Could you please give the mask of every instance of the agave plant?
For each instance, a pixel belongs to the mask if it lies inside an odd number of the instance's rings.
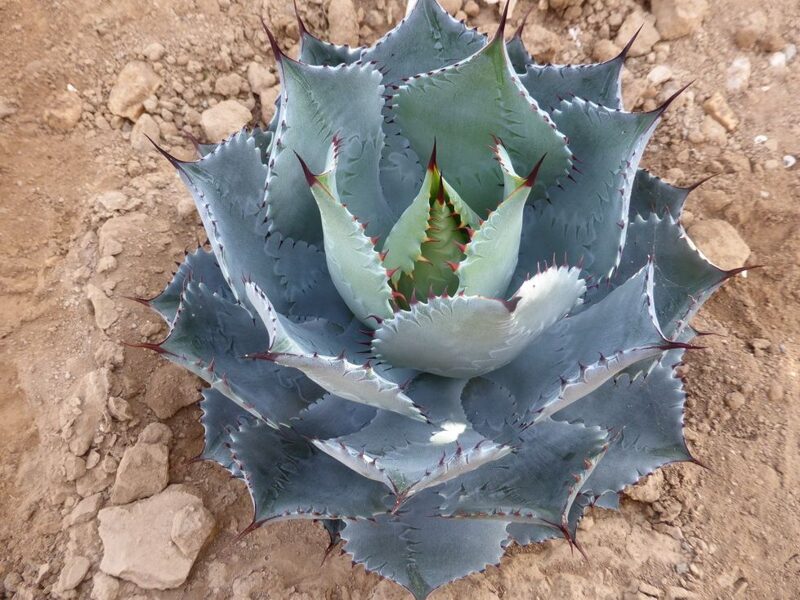
[[[538,65],[525,51],[519,33],[504,42],[505,16],[491,39],[453,19],[433,0],[419,0],[400,24],[371,47],[349,48],[320,41],[301,26],[300,59],[286,57],[270,34],[282,84],[274,121],[265,128],[239,132],[223,143],[198,145],[199,159],[190,163],[169,157],[193,195],[212,248],[191,252],[163,293],[146,302],[168,322],[169,336],[152,348],[203,378],[204,459],[215,461],[246,482],[255,507],[252,528],[280,519],[316,519],[356,562],[424,598],[437,587],[498,562],[509,543],[527,544],[561,536],[576,545],[576,526],[588,506],[618,507],[618,492],[666,463],[692,460],[682,433],[684,390],[674,371],[695,332],[687,323],[701,305],[731,274],[712,265],[696,250],[677,220],[690,188],[674,188],[638,168],[643,149],[666,108],[636,114],[622,110],[619,79],[626,52],[606,63],[575,66]]]

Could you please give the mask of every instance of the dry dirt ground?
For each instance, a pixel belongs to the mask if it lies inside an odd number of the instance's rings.
[[[259,119],[260,104],[249,87],[215,94],[216,79],[233,71],[246,80],[247,65],[256,59],[275,71],[258,18],[263,15],[292,47],[298,37],[288,0],[23,0],[0,0],[0,395],[0,593],[10,597],[111,597],[115,583],[96,576],[102,551],[95,518],[68,528],[64,521],[81,497],[100,492],[104,504],[122,454],[159,410],[172,432],[169,479],[194,486],[216,519],[216,530],[180,588],[150,592],[122,580],[119,598],[256,598],[401,599],[406,592],[334,554],[323,561],[327,535],[312,522],[279,523],[235,540],[252,516],[245,488],[216,466],[188,462],[201,448],[197,383],[150,354],[121,344],[159,340],[164,332],[146,309],[123,298],[157,294],[182,254],[204,238],[172,168],[148,149],[131,145],[131,122],[111,115],[106,103],[117,74],[131,59],[148,61],[165,82],[147,107],[163,143],[182,157],[191,151],[180,130],[204,136],[198,118],[204,109],[232,94]],[[797,598],[800,587],[800,407],[797,388],[800,351],[800,166],[788,166],[800,153],[800,63],[791,50],[800,40],[800,3],[786,0],[754,4],[745,0],[709,0],[711,8],[699,32],[662,42],[627,63],[627,107],[649,108],[680,84],[695,82],[669,111],[644,159],[647,166],[677,184],[689,184],[711,174],[720,174],[691,195],[684,223],[690,226],[713,218],[728,221],[751,248],[749,263],[766,265],[729,283],[698,315],[696,327],[717,333],[702,340],[707,350],[691,354],[684,369],[688,383],[687,434],[695,454],[707,467],[675,465],[624,500],[621,513],[598,511],[586,519],[582,534],[588,562],[561,541],[512,551],[500,566],[437,591],[435,599],[628,598]],[[537,54],[562,62],[582,62],[608,51],[624,18],[635,9],[647,18],[650,5],[618,0],[544,0],[530,18]],[[80,460],[73,445],[76,382],[97,369],[108,373],[110,398],[126,400],[132,419],[110,418],[103,407]],[[312,31],[373,41],[404,12],[397,0],[357,0],[360,31],[350,31],[318,0],[300,7]],[[89,558],[89,569],[72,590],[58,592],[64,561],[77,555]],[[705,112],[704,101],[717,91],[723,95],[738,122],[727,130]],[[489,31],[497,21],[497,5],[469,4],[470,21]],[[648,74],[659,64],[671,69],[671,80]],[[531,4],[520,0],[511,21],[514,26]],[[742,63],[750,62],[749,82],[741,83]]]

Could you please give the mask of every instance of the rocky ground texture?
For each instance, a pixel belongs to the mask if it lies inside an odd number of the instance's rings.
[[[147,135],[185,159],[193,154],[185,134],[216,142],[245,124],[268,120],[278,91],[275,67],[259,18],[269,23],[290,53],[296,51],[298,29],[289,0],[62,0],[58,1],[0,0],[0,244],[0,380],[0,595],[10,598],[172,599],[176,598],[401,599],[407,594],[335,553],[325,559],[326,533],[312,522],[278,523],[237,538],[252,517],[245,487],[215,466],[191,461],[201,448],[197,379],[124,342],[156,342],[165,335],[161,323],[127,297],[156,295],[183,253],[205,239],[192,203],[169,165],[152,150]],[[800,58],[800,5],[794,0],[755,4],[741,0],[519,0],[513,8],[512,26],[533,9],[523,37],[538,60],[570,63],[612,58],[642,24],[624,75],[626,109],[651,110],[685,83],[695,81],[670,109],[644,159],[647,166],[673,183],[686,186],[715,174],[691,196],[683,221],[700,248],[723,267],[766,265],[728,284],[700,313],[695,326],[714,333],[682,368],[688,380],[687,436],[695,454],[708,468],[688,464],[670,467],[627,492],[621,513],[597,511],[581,524],[589,563],[560,542],[512,550],[501,566],[439,590],[434,598],[521,599],[793,598],[800,586],[800,470],[800,414],[798,372],[800,353],[800,166]],[[302,0],[300,10],[310,30],[340,43],[371,43],[403,15],[399,0]],[[448,11],[486,32],[497,27],[497,0],[444,0]]]

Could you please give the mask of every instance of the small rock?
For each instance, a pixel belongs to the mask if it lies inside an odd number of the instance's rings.
[[[477,17],[480,13],[480,5],[474,0],[468,0],[464,5],[463,9],[466,15],[471,18]]]
[[[440,0],[441,6],[451,15],[455,15],[462,7],[462,0]]]
[[[186,371],[174,365],[164,364],[157,368],[148,380],[144,400],[159,419],[166,419],[171,417],[180,409],[196,402],[198,398],[196,380],[188,375]]]
[[[82,499],[65,519],[64,524],[67,527],[88,522],[96,516],[103,502],[101,493],[97,493]]]
[[[775,52],[769,56],[769,64],[772,69],[779,72],[782,72],[786,70],[787,64],[786,55],[782,52]]]
[[[169,450],[165,444],[142,444],[138,443],[125,451],[116,473],[116,477],[110,499],[113,504],[126,504],[130,502],[151,496],[161,491],[167,486],[169,479]]]
[[[547,63],[554,62],[556,57],[562,46],[562,38],[553,32],[537,24],[530,24],[523,29],[522,39],[528,51],[534,56],[538,62]]]
[[[87,296],[93,308],[96,325],[102,330],[106,330],[116,322],[118,315],[114,302],[106,296],[104,292],[99,288],[92,284],[87,284]]]
[[[765,35],[769,24],[768,16],[764,12],[759,10],[748,14],[739,20],[740,24],[734,34],[734,40],[737,46],[744,50],[749,50],[753,49],[760,38]]]
[[[658,65],[651,69],[647,76],[648,81],[653,85],[658,86],[672,79],[673,75],[672,71],[667,65]]]
[[[70,92],[64,92],[52,100],[51,105],[44,112],[44,119],[47,125],[53,129],[60,132],[67,132],[73,129],[77,125],[80,120],[82,112],[82,102],[80,98],[76,93]]]
[[[110,369],[121,366],[124,362],[124,353],[122,347],[109,340],[104,340],[98,347],[94,355],[95,362],[100,366]]]
[[[0,120],[5,119],[13,115],[18,111],[18,107],[16,103],[12,100],[4,96],[0,96]]]
[[[358,18],[353,0],[330,0],[326,11],[329,28],[329,39],[333,42],[339,44],[344,44],[355,47],[359,44],[359,27]]]
[[[771,349],[772,345],[770,341],[766,339],[760,338],[755,338],[750,341],[749,345],[753,348],[755,356],[762,356]]]
[[[106,574],[99,570],[94,576],[92,580],[92,589],[91,596],[92,600],[116,600],[119,593],[120,584],[117,579]]]
[[[86,472],[87,473],[76,481],[76,492],[83,498],[105,490],[110,487],[114,480],[113,475],[102,469],[93,469]]]
[[[645,582],[640,582],[638,587],[638,591],[647,596],[657,598],[661,597],[661,590],[658,588]]]
[[[235,72],[220,76],[216,80],[214,89],[214,93],[221,95],[228,98],[237,96],[245,86],[245,82],[243,78]]]
[[[274,87],[277,82],[277,78],[267,67],[260,63],[253,61],[248,65],[247,74],[247,78],[252,92],[256,94],[261,94],[266,89]]]
[[[156,496],[127,505],[102,509],[99,514],[99,532],[104,548],[100,567],[105,573],[130,581],[145,589],[168,589],[180,586],[186,579],[200,549],[213,530],[214,523],[213,516],[204,508],[201,500],[182,486],[173,485]],[[171,538],[175,527],[184,548],[193,551],[187,555]],[[186,507],[192,507],[192,512],[186,513]],[[188,542],[186,538],[192,538],[194,542]]]
[[[141,431],[137,439],[137,443],[146,444],[162,444],[166,446],[169,446],[172,440],[172,431],[168,426],[162,423],[150,423]]]
[[[66,456],[64,463],[65,479],[68,482],[75,481],[83,476],[86,472],[86,464],[84,459],[73,454],[70,454]]]
[[[99,211],[107,214],[129,210],[133,208],[138,204],[137,200],[129,198],[125,193],[117,190],[111,190],[99,193],[94,199],[94,205]]]
[[[706,115],[703,120],[701,128],[702,135],[701,139],[717,146],[724,147],[727,143],[727,132],[725,128],[710,115]]]
[[[88,558],[81,556],[70,556],[65,559],[64,566],[54,587],[57,592],[64,592],[75,589],[83,580],[86,575],[91,564]]]
[[[746,398],[741,392],[733,391],[726,395],[725,400],[726,406],[732,410],[737,410],[744,406],[746,402]]]
[[[716,92],[704,102],[703,107],[706,113],[723,126],[729,132],[735,130],[738,125],[738,120],[736,116],[721,93]]]
[[[140,61],[132,61],[125,66],[120,73],[109,95],[108,106],[112,114],[135,121],[144,110],[144,101],[158,89],[162,82],[160,78],[147,63]]]
[[[655,26],[655,17],[638,10],[633,10],[625,19],[619,29],[614,42],[620,47],[624,47],[630,40],[640,27],[642,28],[633,45],[630,50],[629,55],[633,57],[643,56],[651,51],[655,43],[659,42],[661,37]]]
[[[656,20],[656,27],[662,38],[666,40],[673,40],[691,34],[699,29],[708,10],[708,4],[706,0],[651,0],[651,8]]]
[[[694,224],[689,231],[691,238],[704,255],[715,264],[725,270],[741,267],[745,264],[750,254],[750,249],[735,229],[725,221],[717,219],[707,219]]]
[[[108,409],[111,416],[118,421],[127,421],[131,419],[132,415],[130,405],[125,399],[118,397],[110,397],[108,401]]]
[[[594,45],[592,51],[592,58],[598,62],[606,62],[618,56],[621,50],[613,41],[606,39],[599,39]]]
[[[144,113],[138,117],[131,131],[130,138],[130,142],[134,149],[140,152],[149,152],[154,150],[152,143],[159,144],[161,140],[160,129],[158,124],[153,117],[146,113]]]
[[[749,85],[751,73],[751,64],[750,59],[744,56],[736,57],[727,70],[726,77],[726,88],[733,93],[737,93],[746,90]]]
[[[784,399],[784,390],[783,386],[779,383],[773,382],[770,386],[768,390],[768,397],[771,402],[778,402]]]
[[[204,110],[201,116],[201,123],[206,136],[210,142],[217,142],[222,140],[243,127],[251,120],[251,114],[249,110],[236,100],[224,100],[211,108]]]
[[[143,55],[150,61],[154,63],[162,59],[165,53],[165,49],[163,45],[157,42],[154,42],[147,45],[143,51]]]
[[[22,577],[17,573],[12,571],[5,576],[3,580],[3,585],[6,591],[12,594],[16,592],[23,581]]]

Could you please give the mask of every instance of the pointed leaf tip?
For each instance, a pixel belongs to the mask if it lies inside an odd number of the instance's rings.
[[[612,61],[625,61],[632,47],[643,28],[645,23],[642,23],[624,47],[616,58],[612,59]]]
[[[532,12],[535,5],[532,5],[526,12],[523,16],[521,21],[513,36],[515,38],[521,39],[527,20]]]
[[[263,28],[269,40],[271,48],[277,63],[281,63],[282,59],[286,57],[286,56],[279,46],[277,41],[273,34],[269,28],[265,20],[262,18],[261,20]]]
[[[297,0],[293,0],[293,5],[296,18],[298,26],[300,36],[308,35],[309,33],[301,17],[298,7]]]
[[[501,17],[497,30],[493,38],[491,43],[494,43],[498,41],[503,42],[504,40],[505,27],[506,27],[509,9],[512,0],[506,0],[506,1]]]
[[[437,168],[437,144],[436,139],[434,136],[433,146],[427,168],[427,170],[432,171]]]
[[[182,170],[183,168],[184,161],[179,160],[159,145],[151,138],[146,134],[144,134],[148,140],[159,153],[163,156],[177,169]]]
[[[528,176],[526,177],[524,185],[530,187],[534,187],[540,169],[548,153],[545,153],[534,166]]]
[[[672,94],[672,95],[663,102],[662,105],[655,109],[651,114],[653,114],[657,117],[660,117],[677,98],[689,87],[695,82],[692,80]]]
[[[310,169],[306,163],[298,153],[294,151],[295,155],[297,158],[303,171],[304,175],[309,187],[313,187],[318,181],[317,177]]]

